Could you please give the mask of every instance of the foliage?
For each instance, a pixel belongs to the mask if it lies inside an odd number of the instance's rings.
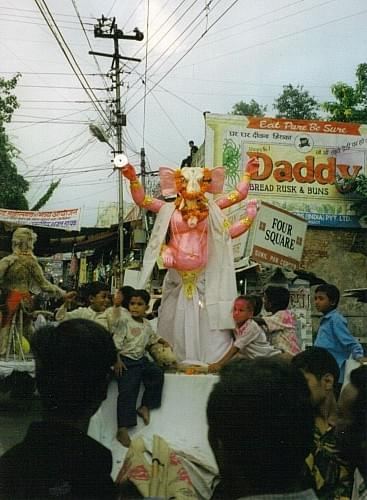
[[[307,90],[303,90],[303,86],[298,85],[295,87],[290,84],[283,86],[283,92],[274,102],[273,107],[277,112],[276,117],[280,118],[314,120],[319,118],[318,112],[319,108],[319,105],[315,99],[311,96]]]
[[[344,194],[349,193],[354,193],[357,195],[352,204],[351,207],[356,213],[358,216],[367,215],[367,176],[364,174],[360,174],[357,176],[342,180],[338,179],[336,185],[338,191]]]
[[[363,123],[367,123],[367,63],[359,64],[356,71],[356,83],[354,87],[342,82],[338,82],[331,87],[332,93],[335,98],[335,101],[322,103],[322,107],[328,114],[328,119],[334,121],[350,122]]]
[[[28,208],[28,203],[25,197],[25,194],[28,190],[29,184],[22,176],[18,174],[14,161],[15,150],[9,140],[1,123],[0,124],[0,196],[0,208],[27,210]]]
[[[359,174],[355,179],[355,192],[361,197],[354,201],[351,207],[355,211],[357,215],[361,216],[363,215],[367,215],[367,176],[364,174]]]
[[[2,124],[5,122],[10,122],[13,113],[19,106],[16,96],[12,92],[16,86],[19,78],[21,74],[18,74],[10,80],[6,80],[0,77],[0,123]]]
[[[19,106],[16,96],[12,93],[16,86],[20,77],[20,73],[9,80],[0,77],[0,187],[0,208],[4,208],[16,210],[28,210],[28,202],[25,195],[29,188],[29,183],[22,175],[18,174],[15,162],[19,153],[15,146],[13,145],[6,132],[5,124],[10,122],[14,112]],[[59,184],[60,180],[52,183],[46,192],[36,204],[33,210],[39,210],[49,199]]]
[[[59,185],[61,181],[61,179],[56,180],[58,181],[52,181],[50,185],[46,192],[31,209],[33,211],[37,211],[44,206],[51,197],[54,192]]]
[[[7,80],[0,78],[0,183],[1,187],[0,194],[0,208],[28,210],[28,203],[24,195],[28,190],[29,184],[22,176],[17,173],[15,162],[18,152],[11,142],[5,130],[5,123],[10,123],[13,112],[19,107],[16,96],[12,92],[16,86],[20,75],[16,75],[13,79]]]
[[[251,99],[252,100],[248,103],[242,100],[235,104],[232,109],[232,114],[236,115],[255,116],[265,116],[266,111],[268,106],[263,106],[256,102],[255,100]]]

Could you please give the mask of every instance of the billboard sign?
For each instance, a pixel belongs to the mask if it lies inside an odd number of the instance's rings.
[[[205,155],[205,166],[225,165],[226,169],[226,191],[232,191],[240,179],[243,168],[249,158],[258,157],[260,165],[258,170],[252,178],[250,189],[250,196],[270,203],[302,217],[312,226],[349,227],[363,227],[363,223],[355,214],[351,208],[355,194],[341,194],[336,187],[335,182],[344,180],[362,173],[367,175],[367,126],[351,123],[313,121],[211,114],[207,113],[206,118]]]
[[[294,269],[299,268],[301,262],[306,234],[307,228],[307,221],[302,218],[266,202],[261,202],[258,213],[249,231],[242,236],[233,240],[235,264],[236,268],[242,265],[243,259],[249,258],[254,261],[261,263],[269,264],[281,267],[288,267]],[[230,218],[239,218],[239,215],[235,211]]]

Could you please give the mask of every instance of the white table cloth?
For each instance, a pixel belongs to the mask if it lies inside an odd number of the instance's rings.
[[[131,438],[141,435],[149,449],[154,434],[161,436],[168,442],[169,446],[180,454],[193,457],[205,466],[207,473],[195,470],[188,465],[188,469],[193,483],[202,493],[202,498],[209,498],[209,485],[214,477],[217,468],[215,460],[207,439],[206,402],[213,386],[218,379],[217,375],[207,374],[203,375],[165,374],[165,379],[162,398],[162,406],[158,409],[152,410],[150,424],[146,427],[138,416],[138,426],[129,431]],[[118,391],[117,384],[114,380],[110,385],[107,398],[96,413],[91,419],[88,434],[111,450],[113,457],[113,467],[112,476],[115,478],[121,467],[127,451],[116,439],[117,425],[116,408]]]

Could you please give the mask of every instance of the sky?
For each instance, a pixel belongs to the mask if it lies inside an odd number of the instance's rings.
[[[102,17],[113,17],[124,35],[133,35],[136,27],[144,34],[144,41],[120,40],[119,47],[121,56],[139,58],[140,62],[121,60],[121,105],[127,117],[127,125],[123,130],[123,145],[130,162],[139,169],[141,147],[145,149],[148,170],[155,171],[161,166],[177,167],[189,153],[188,141],[192,139],[198,146],[205,140],[204,112],[228,114],[236,102],[254,100],[267,107],[267,116],[274,116],[273,102],[281,93],[284,85],[301,85],[319,101],[332,100],[330,86],[339,81],[354,85],[357,65],[366,61],[367,31],[367,3],[363,0],[190,0],[51,0],[47,2],[40,0],[0,0],[0,76],[8,79],[18,72],[22,74],[15,92],[20,105],[7,129],[11,141],[19,149],[18,170],[31,184],[27,196],[30,207],[41,197],[52,180],[62,179],[56,193],[43,209],[82,208],[82,226],[95,226],[99,206],[118,201],[118,173],[113,170],[111,147],[91,135],[88,124],[95,124],[112,134],[109,141],[114,147],[116,141],[110,119],[115,91],[109,76],[112,58],[90,55],[89,50],[113,54],[113,40],[94,37],[94,27]],[[128,186],[124,184],[124,201],[131,201]]]

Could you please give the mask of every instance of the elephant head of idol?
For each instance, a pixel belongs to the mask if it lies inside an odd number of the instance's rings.
[[[222,192],[225,178],[225,170],[222,166],[212,169],[197,167],[185,167],[181,169],[175,170],[165,167],[161,167],[159,171],[160,173],[161,189],[163,196],[170,196],[177,195],[175,202],[176,207],[182,214],[183,219],[187,221],[189,227],[194,228],[201,221],[208,217],[208,200],[204,193],[218,194]]]

